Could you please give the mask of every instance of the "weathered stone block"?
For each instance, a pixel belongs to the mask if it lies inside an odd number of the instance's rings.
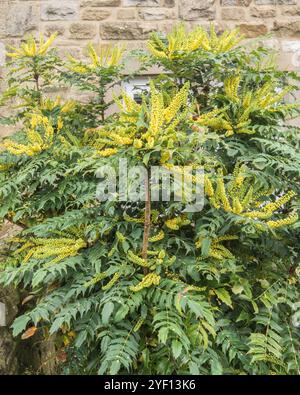
[[[294,41],[289,40],[285,40],[283,41],[282,42],[282,50],[285,52],[289,52],[294,53],[299,52],[300,54],[300,40]]]
[[[85,8],[87,9],[84,9],[81,15],[81,18],[84,20],[95,20],[99,21],[107,19],[111,14],[111,13],[109,10],[105,9],[89,8]]]
[[[117,18],[122,20],[135,19],[135,9],[131,8],[127,8],[129,9],[122,9],[118,10],[117,14]]]
[[[6,18],[6,26],[5,31],[7,36],[12,37],[21,37],[27,32],[38,28],[39,22],[38,9],[35,5],[16,2],[11,2],[8,8]]]
[[[261,35],[265,35],[268,31],[267,27],[263,24],[248,24],[244,23],[246,24],[241,24],[239,25],[240,31],[243,34],[248,38],[253,38]]]
[[[293,7],[283,8],[281,11],[282,15],[289,16],[295,16],[300,15],[300,6],[296,6],[298,7]]]
[[[88,23],[83,23],[77,22],[79,23],[75,23],[71,24],[70,29],[69,28],[71,38],[78,39],[87,39],[95,37],[96,33],[96,25]]]
[[[153,25],[150,28],[144,25],[136,22],[127,22],[111,23],[105,22],[100,27],[100,35],[101,39],[110,40],[141,40],[149,38],[149,34],[157,29],[157,26]]]
[[[274,4],[278,1],[276,0],[255,0],[255,3],[259,5],[276,5]]]
[[[123,0],[123,4],[124,6],[133,7],[157,7],[161,6],[161,1],[159,0]]]
[[[210,19],[208,20],[214,19],[215,15],[215,7],[214,9],[215,0],[180,0],[179,5],[179,10],[181,18],[187,21],[191,21],[196,20],[203,18]]]
[[[253,7],[250,10],[250,15],[257,18],[271,18],[276,16],[276,8],[272,7],[263,8]]]
[[[5,44],[1,42],[0,42],[0,66],[4,66],[5,64],[6,57],[5,53],[6,55],[6,51]]]
[[[297,4],[297,0],[255,0],[255,3],[259,5],[293,5]]]
[[[297,20],[293,21],[275,21],[273,30],[281,37],[300,37],[300,20]]]
[[[44,27],[45,31],[45,35],[48,36],[49,36],[56,32],[61,36],[64,35],[65,31],[65,27],[63,25],[59,24],[49,24]]]
[[[165,7],[174,7],[175,5],[175,0],[164,0],[162,5]]]
[[[80,2],[80,6],[83,7],[116,7],[121,5],[121,0],[83,0]]]
[[[224,6],[241,6],[248,7],[252,1],[253,0],[222,0],[221,5]]]
[[[52,1],[45,3],[41,3],[41,19],[46,21],[65,20],[75,20],[78,16],[78,2],[75,0],[65,0],[63,1]]]
[[[241,8],[225,8],[221,10],[221,18],[225,20],[243,20],[245,17],[245,10]]]
[[[170,10],[158,9],[145,9],[147,10],[142,9],[144,10],[139,10],[139,14],[138,12],[140,18],[147,21],[156,20],[160,20],[173,19],[175,18],[175,14],[169,11]]]

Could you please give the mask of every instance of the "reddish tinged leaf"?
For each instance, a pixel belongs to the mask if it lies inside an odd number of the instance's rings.
[[[22,334],[21,339],[24,340],[25,340],[31,337],[36,333],[37,329],[37,327],[33,326],[29,328]]]

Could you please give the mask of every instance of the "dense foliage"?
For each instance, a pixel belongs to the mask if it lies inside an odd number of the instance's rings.
[[[54,36],[45,42],[31,37],[18,48],[12,48],[7,90],[2,95],[1,104],[18,103],[11,118],[1,118],[1,123],[21,125],[18,132],[3,141],[0,159],[0,217],[22,227],[19,236],[9,240],[2,261],[1,284],[15,284],[24,294],[24,312],[13,324],[14,335],[29,338],[39,331],[46,337],[54,333],[63,373],[215,374],[299,374],[299,253],[299,211],[300,173],[299,129],[286,121],[298,115],[297,105],[286,103],[285,98],[296,90],[296,74],[278,71],[272,62],[269,51],[256,45],[241,45],[242,38],[236,30],[217,35],[212,27],[209,34],[200,27],[189,33],[181,25],[166,36],[154,34],[148,42],[148,52],[137,51],[134,55],[141,61],[143,70],[157,64],[163,73],[151,81],[149,92],[144,92],[140,104],[124,93],[116,101],[120,108],[119,112],[106,117],[110,102],[106,102],[107,92],[122,81],[124,50],[119,48],[106,48],[99,53],[89,45],[87,61],[61,60],[54,49],[50,49]],[[120,202],[117,193],[101,203],[96,197],[98,183],[97,170],[105,164],[117,169],[121,158],[126,158],[130,166],[162,166],[177,174],[183,165],[204,169],[204,208],[200,211],[186,211],[187,202],[173,199],[169,202],[151,200],[149,176],[145,180],[146,202]],[[64,102],[52,93],[68,85],[90,94],[90,101],[70,100]]]

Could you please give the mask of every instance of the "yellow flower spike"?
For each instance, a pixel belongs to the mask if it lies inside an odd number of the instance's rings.
[[[38,51],[39,56],[40,55],[44,55],[52,44],[56,38],[58,34],[56,31],[55,33],[51,35],[49,39],[43,44],[40,47]]]
[[[96,284],[105,278],[109,276],[108,275],[106,272],[100,272],[102,273],[97,273],[92,279],[84,284],[84,288],[85,286],[86,288],[92,286]]]
[[[103,157],[108,157],[113,155],[117,153],[118,151],[117,149],[111,148],[106,148],[108,149],[104,149],[96,152],[98,153],[97,154]]]
[[[165,235],[163,231],[162,230],[155,235],[149,238],[149,242],[155,242],[159,241],[163,239]]]
[[[231,234],[226,235],[226,234],[222,236],[220,236],[214,239],[215,244],[216,243],[219,243],[221,241],[225,241],[238,240],[239,238],[239,237],[235,235],[229,235]]]
[[[139,282],[136,286],[132,286],[131,285],[130,290],[134,292],[138,292],[145,288],[149,287],[153,285],[158,285],[160,282],[161,277],[158,274],[154,273],[149,273],[143,278],[141,282]]]
[[[134,148],[138,149],[142,148],[143,144],[142,140],[138,139],[135,139],[133,143]]]
[[[214,195],[214,189],[212,184],[208,176],[206,175],[204,175],[204,190],[205,194],[209,197],[213,197]]]
[[[273,221],[269,221],[266,223],[270,228],[274,229],[285,226],[290,225],[296,222],[299,218],[298,214],[290,214],[287,218],[279,220]]]
[[[98,56],[92,44],[90,43],[87,48],[88,48],[88,53],[92,61],[93,66],[97,67],[99,65],[99,61]]]
[[[114,284],[118,281],[120,277],[120,273],[116,272],[118,273],[115,273],[110,281],[104,286],[102,286],[102,290],[108,290],[112,288]]]
[[[45,128],[45,141],[49,143],[51,143],[53,140],[54,134],[54,130],[51,124],[49,123]]]
[[[62,113],[67,113],[71,111],[75,108],[76,104],[76,102],[74,100],[70,100],[66,102],[65,103],[62,107],[60,111]]]
[[[48,267],[59,262],[68,257],[77,255],[79,250],[87,246],[86,242],[82,239],[70,239],[66,238],[56,239],[46,239],[36,238],[28,240],[31,244],[26,247],[31,249],[28,252],[23,261],[24,263],[28,262],[31,258],[40,259],[54,258],[46,263],[44,267]]]
[[[129,145],[133,142],[131,138],[124,136],[122,136],[116,133],[111,133],[110,136],[115,143],[119,145]]]
[[[242,213],[243,209],[243,207],[238,198],[239,197],[235,197],[234,199],[233,197],[233,213],[238,214]]]
[[[129,260],[134,263],[140,266],[145,267],[149,267],[149,263],[145,260],[136,255],[130,250],[129,250],[127,254]]]
[[[217,186],[216,193],[217,197],[222,203],[224,210],[228,212],[231,212],[232,210],[230,203],[226,194],[224,182],[223,177],[223,175],[221,171],[220,174],[217,179]]]
[[[172,219],[170,219],[166,221],[165,220],[165,225],[170,229],[174,230],[178,230],[179,228],[178,219],[176,218]]]
[[[178,112],[181,107],[182,106],[186,105],[190,85],[187,81],[177,94],[173,97],[169,106],[164,110],[164,114],[165,120],[169,123],[175,116]]]
[[[248,218],[257,219],[268,219],[273,214],[269,212],[255,211],[251,211],[249,212],[242,213],[242,215]]]
[[[48,40],[44,43],[44,39],[41,35],[38,43],[33,36],[29,36],[25,42],[20,45],[20,48],[16,48],[9,46],[7,47],[16,52],[10,52],[6,55],[12,58],[32,57],[41,56],[45,55],[47,51],[57,36],[57,33],[53,33]]]
[[[237,236],[229,235],[226,235],[211,239],[211,244],[207,254],[208,257],[211,257],[219,260],[223,260],[229,258],[233,260],[234,256],[230,251],[219,242],[232,240],[237,240],[238,238]],[[196,240],[195,244],[196,248],[201,248],[204,237],[200,237]],[[199,258],[203,260],[203,257]]]
[[[251,186],[248,190],[244,197],[242,201],[242,206],[246,209],[252,200],[253,196],[253,187]]]
[[[123,216],[124,220],[128,222],[139,223],[144,223],[144,218],[138,218],[130,217],[128,214],[124,213]]]
[[[160,259],[164,259],[166,255],[166,254],[165,250],[161,250],[158,255],[159,260]]]
[[[136,123],[138,119],[138,113],[139,115],[141,109],[141,105],[139,104],[132,98],[124,92],[122,94],[122,101],[115,97],[115,101],[121,111],[120,117],[120,121],[125,122]]]
[[[125,236],[120,232],[118,231],[117,230],[116,234],[118,241],[123,242],[126,240]]]
[[[289,192],[285,194],[276,201],[273,203],[269,203],[264,206],[262,210],[266,212],[273,212],[278,209],[282,206],[290,201],[296,194],[294,191],[289,191]]]
[[[62,117],[58,117],[57,122],[57,130],[60,131],[63,127],[64,124],[62,119],[60,118]]]
[[[163,97],[162,93],[157,91],[155,87],[153,82],[150,82],[151,100],[150,122],[149,129],[149,133],[152,135],[156,135],[159,131],[162,125],[163,125],[164,119],[163,107],[164,107],[163,101]]]
[[[33,156],[52,146],[54,138],[54,130],[48,118],[35,114],[30,114],[30,127],[27,131],[27,137],[29,144],[27,145],[18,143],[11,140],[6,140],[3,144],[6,149],[11,153],[15,155],[24,155]],[[42,127],[44,130],[44,137],[42,133],[35,130],[38,127]]]

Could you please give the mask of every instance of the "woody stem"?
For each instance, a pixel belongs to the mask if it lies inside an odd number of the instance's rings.
[[[150,232],[151,228],[151,196],[149,182],[148,172],[147,172],[145,180],[145,204],[144,225],[143,245],[142,250],[142,258],[147,261],[147,254],[148,249]],[[148,269],[144,267],[144,274],[148,274]]]

